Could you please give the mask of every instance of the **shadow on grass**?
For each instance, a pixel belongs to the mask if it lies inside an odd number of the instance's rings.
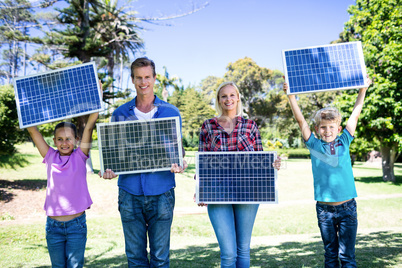
[[[17,189],[29,191],[45,189],[47,185],[47,180],[39,179],[27,179],[25,180],[18,180],[14,181],[4,180],[0,180],[0,201],[10,202],[14,197],[12,190]]]
[[[300,242],[294,241],[278,243],[278,245],[262,245],[254,246],[251,250],[251,267],[312,267],[323,267],[324,261],[324,251],[320,237],[316,236],[307,241]],[[356,246],[356,258],[358,267],[397,267],[402,256],[401,248],[402,246],[402,234],[393,232],[383,231],[358,235]],[[211,268],[220,266],[220,254],[217,242],[204,245],[191,245],[181,249],[175,249],[170,251],[170,268],[176,268],[190,267],[193,268]],[[110,246],[100,253],[86,257],[85,267],[127,267],[127,262],[125,254],[119,254],[108,257],[103,257],[117,247],[117,243],[111,242]],[[46,247],[42,245],[34,245],[38,248],[45,249]],[[42,265],[35,268],[40,268],[51,267]],[[16,264],[14,268],[23,266]],[[87,248],[87,253],[92,249]]]
[[[382,177],[356,177],[355,180],[356,181],[364,183],[372,184],[373,183],[384,183],[384,181]],[[396,185],[401,185],[402,183],[402,176],[395,176],[395,183],[392,184]]]
[[[0,168],[8,168],[15,169],[18,167],[24,167],[28,165],[29,163],[29,161],[27,159],[27,155],[19,154],[17,153],[11,156],[7,155],[0,155]]]
[[[274,246],[263,246],[265,245],[254,246],[251,250],[251,267],[323,267],[324,261],[324,252],[321,237],[313,237],[314,241],[300,242],[284,242]],[[356,247],[356,258],[358,267],[394,267],[398,262],[402,254],[401,250],[402,244],[402,234],[383,231],[363,235],[358,235]],[[203,246],[196,245],[170,251],[170,268],[177,268],[190,267],[193,268],[211,268],[220,266],[220,254],[217,242]],[[127,267],[127,264],[125,255],[119,255],[109,258],[102,258],[100,253],[96,258],[89,258],[86,262],[86,267]]]

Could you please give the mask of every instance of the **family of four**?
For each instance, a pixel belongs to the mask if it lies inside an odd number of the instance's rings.
[[[356,267],[355,254],[355,243],[357,231],[356,192],[349,151],[367,88],[362,88],[359,92],[354,109],[342,134],[338,136],[341,131],[341,116],[335,108],[326,108],[318,111],[315,117],[315,128],[320,140],[312,133],[298,106],[294,95],[289,95],[289,101],[307,147],[310,151],[313,170],[317,216],[325,251],[325,267],[339,267],[339,259],[343,267]],[[91,145],[92,132],[99,114],[94,112],[89,117],[78,148],[75,148],[79,141],[75,125],[65,122],[58,124],[54,131],[54,144],[57,150],[48,145],[36,127],[29,127],[28,130],[42,157],[47,169],[47,182],[46,199],[44,207],[47,216],[46,229],[46,239],[52,267],[83,267],[87,232],[85,211],[91,206],[92,202],[88,189],[86,177],[86,163]],[[169,267],[170,233],[175,202],[175,173],[184,172],[187,164],[173,164],[170,171],[120,175],[118,179],[118,207],[121,217],[125,241],[125,250],[129,267]],[[217,87],[215,105],[218,116],[205,121],[201,127],[198,151],[263,151],[260,133],[255,122],[242,116],[242,108],[239,90],[233,82],[226,82]],[[241,268],[250,266],[250,244],[254,222],[259,204],[211,204],[207,206],[208,214],[220,247],[221,267],[234,267]],[[111,118],[112,122],[179,116],[181,121],[179,110],[174,106],[159,99],[153,91],[156,78],[155,63],[144,56],[135,60],[131,66],[131,78],[136,90],[137,97],[114,110]],[[103,175],[103,179],[112,179],[118,176],[108,168]],[[281,162],[279,157],[273,165],[279,170]],[[285,93],[288,87],[284,84]],[[148,256],[148,240],[150,252]]]

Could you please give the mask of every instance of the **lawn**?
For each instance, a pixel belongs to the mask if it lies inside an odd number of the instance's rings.
[[[285,160],[279,173],[278,184],[279,204],[260,205],[253,233],[251,255],[251,267],[323,267],[323,250],[316,219],[313,195],[311,167],[309,160]],[[0,162],[0,267],[51,267],[47,251],[44,228],[45,216],[42,209],[46,183],[46,172],[40,156],[32,145],[28,143],[17,147],[20,152],[15,158]],[[397,165],[395,169],[398,180],[396,184],[382,182],[381,169],[374,165],[357,162],[354,169],[359,197],[357,198],[359,221],[357,248],[356,256],[359,267],[402,267],[402,165]],[[219,267],[219,248],[205,209],[196,206],[193,201],[194,187],[194,152],[188,152],[186,159],[189,165],[186,173],[177,177],[175,217],[172,228],[171,243],[171,267],[203,267],[208,268]],[[117,209],[117,191],[116,180],[106,181],[95,175],[88,175],[88,182],[94,205],[87,211],[88,229],[88,239],[86,253],[86,267],[127,267],[124,251],[124,240],[119,215]],[[94,170],[99,171],[99,162],[98,151],[92,150]]]

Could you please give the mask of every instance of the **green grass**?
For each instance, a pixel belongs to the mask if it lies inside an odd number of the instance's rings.
[[[323,250],[316,219],[313,197],[313,184],[310,161],[292,159],[284,161],[282,170],[278,174],[278,186],[279,204],[261,205],[256,220],[253,233],[251,255],[251,267],[323,267]],[[358,161],[354,168],[356,179],[359,225],[356,256],[359,267],[402,267],[402,189],[401,185],[402,175],[402,165],[397,165],[395,169],[399,181],[395,184],[383,182],[381,169],[368,167]],[[177,176],[176,205],[171,237],[171,267],[191,267],[208,268],[219,267],[219,248],[205,208],[197,207],[193,201],[195,187],[193,177],[195,170],[195,152],[187,152],[186,157],[189,167],[185,174]],[[117,198],[116,180],[106,181],[95,175],[89,175],[88,182],[94,205],[87,213],[88,227],[88,239],[86,253],[86,267],[127,267],[124,249],[124,239],[116,202]],[[46,245],[43,220],[13,223],[16,216],[12,210],[0,215],[0,267],[51,267]],[[43,192],[46,185],[46,172],[41,158],[32,144],[25,144],[18,147],[21,153],[8,162],[4,161],[0,166],[0,193],[6,196],[10,182],[14,180],[13,187],[27,191],[32,191],[38,188]],[[98,151],[92,149],[93,163],[96,173],[99,169]],[[17,198],[11,194],[8,198]]]

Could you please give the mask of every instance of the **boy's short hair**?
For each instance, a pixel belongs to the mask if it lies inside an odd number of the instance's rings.
[[[58,124],[57,124],[54,130],[54,135],[55,135],[57,130],[61,128],[70,128],[72,129],[74,133],[74,137],[77,137],[77,130],[76,125],[70,122],[62,122]]]
[[[134,69],[137,68],[151,66],[153,71],[153,75],[154,77],[156,76],[155,63],[151,60],[146,57],[140,57],[142,58],[137,58],[131,65],[131,77],[134,78]]]
[[[314,122],[315,126],[319,126],[322,120],[324,120],[335,121],[339,126],[341,123],[342,117],[340,113],[337,108],[331,107],[326,107],[317,111],[314,117]]]

